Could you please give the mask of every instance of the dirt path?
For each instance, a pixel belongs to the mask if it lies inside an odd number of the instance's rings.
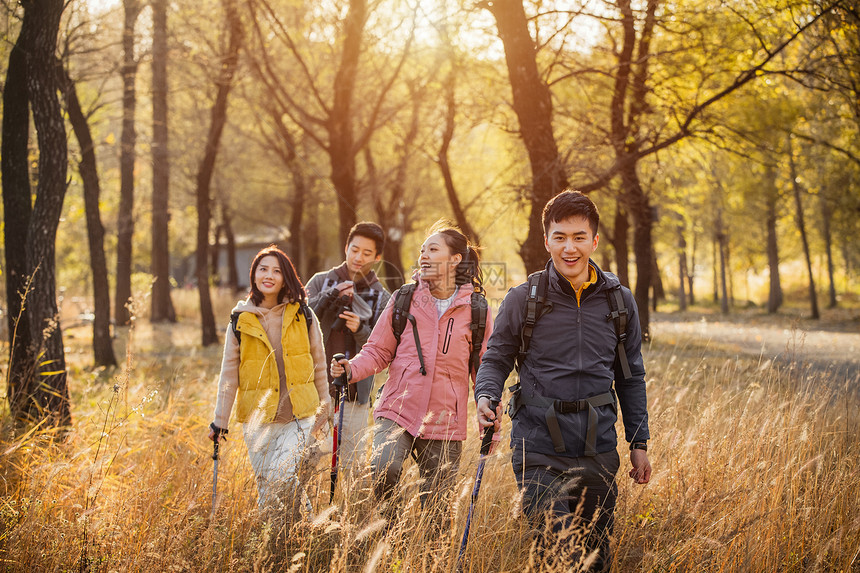
[[[855,319],[831,323],[817,323],[789,318],[749,316],[723,317],[719,315],[684,315],[659,313],[652,318],[652,333],[656,340],[668,343],[685,338],[692,338],[708,344],[719,346],[720,350],[782,362],[800,361],[816,369],[829,370],[836,374],[850,378],[860,376],[860,323]]]

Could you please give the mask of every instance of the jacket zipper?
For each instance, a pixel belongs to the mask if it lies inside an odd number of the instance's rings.
[[[443,344],[442,353],[447,355],[449,346],[451,339],[454,325],[454,321],[453,317],[448,319],[448,323],[446,331],[445,339]]]

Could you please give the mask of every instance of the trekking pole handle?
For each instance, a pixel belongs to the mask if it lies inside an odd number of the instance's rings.
[[[346,386],[348,382],[346,370],[345,369],[343,374],[333,381],[333,385],[341,388]],[[341,353],[335,353],[332,358],[337,362],[340,363],[341,360],[346,360],[347,358],[345,354]]]
[[[217,427],[214,422],[210,424],[210,429],[214,432],[213,443],[213,452],[212,459],[217,461],[219,458],[219,449],[221,437],[227,434],[229,430]]]
[[[485,456],[488,455],[492,442],[493,437],[495,430],[495,423],[485,428],[483,433],[480,452],[481,456]],[[489,405],[493,412],[495,417],[497,406],[498,408],[499,401],[495,400],[491,400]]]

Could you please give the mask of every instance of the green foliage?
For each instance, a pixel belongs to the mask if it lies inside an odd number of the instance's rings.
[[[763,208],[770,164],[775,171],[780,249],[787,269],[800,257],[793,204],[787,201],[786,133],[794,132],[816,267],[825,268],[821,200],[829,206],[836,283],[840,292],[857,291],[860,250],[856,242],[860,174],[857,99],[848,88],[858,54],[856,14],[843,9],[793,43],[747,86],[706,109],[689,125],[690,137],[640,161],[638,169],[651,204],[657,206],[656,250],[665,281],[676,283],[678,226],[682,221],[690,260],[695,259],[696,290],[710,291],[710,249],[717,207],[722,208],[730,245],[732,271],[755,282],[765,276]],[[379,219],[378,203],[391,206],[404,234],[400,256],[408,268],[430,222],[452,215],[436,160],[445,117],[444,80],[456,65],[456,127],[449,154],[458,195],[484,243],[483,260],[505,264],[510,282],[524,278],[517,250],[526,233],[530,171],[513,112],[503,51],[489,11],[461,1],[411,4],[388,0],[374,4],[367,20],[351,118],[357,135],[376,117],[379,128],[365,144],[377,170],[372,174],[362,152],[357,157],[358,219]],[[325,111],[335,94],[348,0],[309,4],[289,0],[242,5],[246,37],[213,182],[213,198],[230,208],[236,235],[284,230],[290,223],[296,193],[293,173],[283,158],[284,143],[273,128],[275,100],[261,80],[257,68],[267,64],[307,114],[278,114],[294,140],[295,162],[309,189],[301,232],[320,252],[319,268],[338,263],[342,253],[334,220],[336,199],[326,145]],[[646,105],[629,137],[644,149],[679,130],[692,110],[739,77],[814,13],[806,2],[729,2],[660,3],[649,57]],[[621,33],[615,4],[525,2],[531,29],[537,40],[539,66],[553,93],[555,136],[573,184],[588,184],[613,165],[609,120]],[[224,37],[222,3],[178,1],[170,6],[171,259],[177,268],[193,254],[197,220],[193,194]],[[97,141],[109,270],[114,270],[121,122],[121,5],[72,2],[66,12],[61,42]],[[134,254],[135,271],[150,271],[150,14],[145,9],[137,23],[137,146]],[[77,170],[71,168],[69,190],[58,235],[59,286],[82,295],[90,289],[83,208]],[[616,182],[591,194],[603,212],[606,232],[615,208]],[[378,96],[403,53],[407,61],[381,105]],[[402,199],[392,200],[398,166],[406,162]],[[1,33],[11,40],[18,32],[11,4]],[[406,141],[414,113],[419,120],[415,137]],[[5,66],[11,41],[0,51],[0,66]],[[640,25],[644,6],[633,6]],[[748,297],[762,302],[754,287]]]

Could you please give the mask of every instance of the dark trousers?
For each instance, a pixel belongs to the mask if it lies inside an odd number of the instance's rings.
[[[374,491],[378,500],[387,500],[391,496],[399,480],[403,464],[414,449],[421,481],[419,491],[422,507],[430,500],[440,500],[454,485],[456,478],[462,446],[462,442],[458,441],[428,440],[414,437],[393,421],[383,418],[376,418],[371,457],[371,465],[374,481]]]
[[[561,559],[565,567],[576,570],[607,571],[610,565],[609,537],[612,532],[617,492],[615,477],[621,463],[616,451],[601,453],[593,457],[572,458],[524,453],[516,449],[511,460],[518,485],[523,493],[523,509],[532,527],[539,535],[538,547],[544,558]]]

